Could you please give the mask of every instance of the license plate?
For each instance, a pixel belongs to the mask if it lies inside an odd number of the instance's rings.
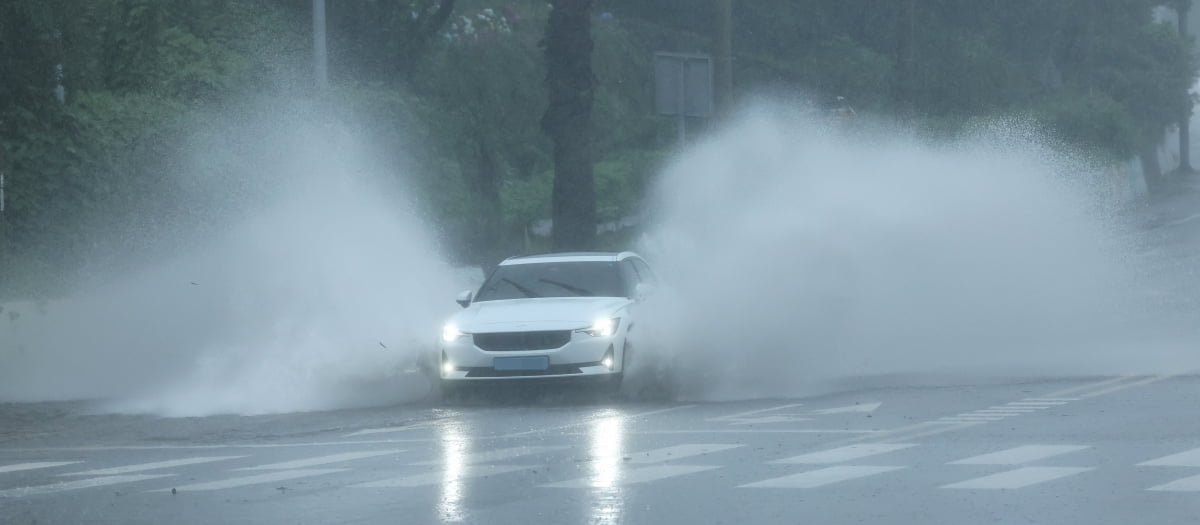
[[[548,369],[549,363],[548,357],[544,356],[532,356],[530,357],[511,357],[495,358],[493,364],[494,370],[513,371],[540,371]]]

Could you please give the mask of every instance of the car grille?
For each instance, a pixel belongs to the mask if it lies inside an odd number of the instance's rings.
[[[479,348],[488,351],[546,350],[559,348],[567,344],[571,337],[571,331],[540,331],[536,332],[477,333],[473,335],[474,344]]]

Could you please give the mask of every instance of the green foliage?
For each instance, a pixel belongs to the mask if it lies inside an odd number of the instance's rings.
[[[311,4],[286,0],[45,0],[0,0],[0,168],[7,174],[7,211],[0,219],[0,293],[35,294],[65,285],[80,268],[96,264],[94,242],[115,230],[148,237],[179,211],[170,198],[171,176],[196,133],[219,133],[221,124],[201,124],[260,100],[311,96]],[[1147,0],[759,0],[734,2],[734,71],[736,92],[743,97],[764,91],[801,92],[817,97],[845,96],[858,111],[911,118],[934,136],[951,135],[981,118],[1032,115],[1063,140],[1110,157],[1126,158],[1174,124],[1191,103],[1188,91],[1196,77],[1195,58],[1173,25],[1153,22],[1152,7],[1165,3],[1184,10],[1191,2]],[[550,11],[544,0],[364,0],[328,3],[331,87],[319,97],[381,150],[396,152],[387,162],[403,168],[403,179],[453,255],[463,261],[486,262],[523,249],[545,248],[525,238],[525,226],[550,217],[553,182],[552,144],[539,125],[548,104],[543,40]],[[652,59],[654,51],[713,52],[713,1],[594,0],[592,15],[592,162],[597,220],[612,221],[638,213],[647,184],[675,146],[674,120],[654,115]],[[54,67],[63,66],[66,104],[54,99]],[[601,246],[627,242],[631,231],[601,237]]]

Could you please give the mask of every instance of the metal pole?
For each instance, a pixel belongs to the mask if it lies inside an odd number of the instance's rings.
[[[686,129],[687,97],[687,74],[688,62],[687,58],[680,58],[680,68],[678,108],[678,129],[680,145],[681,149],[686,146]]]
[[[316,84],[319,90],[323,91],[327,88],[328,76],[328,62],[326,42],[326,17],[325,0],[313,0],[312,16],[313,20],[313,45],[314,71]]]

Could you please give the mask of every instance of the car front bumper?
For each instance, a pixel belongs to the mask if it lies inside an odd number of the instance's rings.
[[[465,335],[452,342],[442,342],[439,365],[440,375],[443,380],[452,381],[557,378],[599,378],[620,373],[619,342],[624,340],[621,333],[606,337],[596,337],[583,333],[572,333],[568,342],[561,347],[543,350],[513,350],[489,351],[476,346],[473,335]],[[507,369],[497,365],[497,359],[520,358],[524,357],[545,358],[545,369]],[[610,358],[611,367],[605,365],[605,358]]]

